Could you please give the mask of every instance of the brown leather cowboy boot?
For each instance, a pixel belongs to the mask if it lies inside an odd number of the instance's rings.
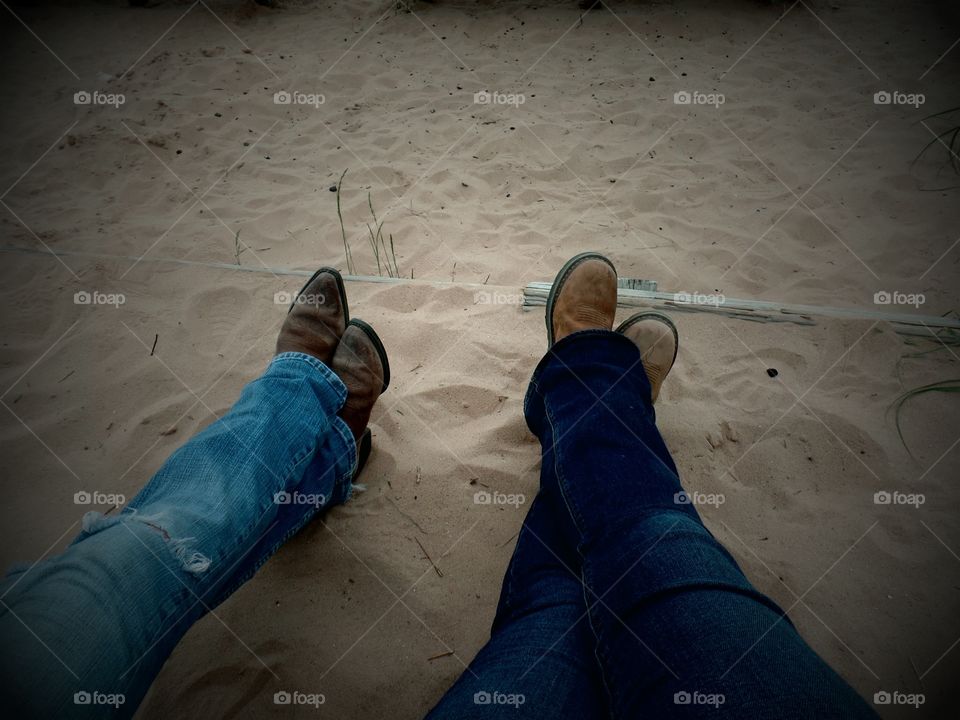
[[[322,267],[310,278],[294,299],[279,334],[275,353],[298,352],[309,354],[329,366],[337,346],[349,320],[348,305],[342,278],[334,268]]]
[[[597,253],[589,252],[579,254],[568,261],[557,275],[547,299],[546,320],[549,346],[572,333],[588,329],[612,329],[617,305],[617,276],[615,268],[607,258]]]
[[[330,367],[345,384],[348,392],[346,401],[339,414],[351,430],[355,438],[359,443],[368,423],[376,400],[389,386],[389,365],[386,353],[380,340],[373,328],[359,319],[349,321],[334,354]]]
[[[676,359],[678,350],[678,332],[672,321],[665,315],[653,312],[642,312],[632,316],[619,325],[615,332],[623,334],[639,348],[644,369],[650,382],[652,402],[656,402],[663,382],[669,373]]]

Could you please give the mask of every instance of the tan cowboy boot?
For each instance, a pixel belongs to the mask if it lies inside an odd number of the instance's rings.
[[[652,402],[656,402],[663,382],[669,373],[675,361],[678,350],[678,333],[676,327],[668,317],[662,314],[653,312],[642,312],[632,316],[619,325],[615,331],[630,339],[639,348],[644,369],[650,382]]]
[[[617,277],[615,268],[609,260],[598,253],[589,252],[580,254],[570,259],[556,276],[547,300],[546,315],[548,346],[577,331],[589,329],[612,329],[617,305]]]

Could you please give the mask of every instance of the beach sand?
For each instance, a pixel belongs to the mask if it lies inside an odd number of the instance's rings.
[[[351,312],[376,326],[389,352],[394,381],[373,412],[374,452],[361,480],[368,488],[308,527],[178,646],[142,706],[138,717],[280,717],[290,710],[272,703],[277,690],[324,693],[323,717],[422,717],[487,639],[502,576],[538,482],[539,448],[521,416],[526,383],[546,346],[542,310],[519,307],[525,283],[550,280],[567,257],[588,248],[609,254],[622,276],[657,280],[661,290],[931,315],[957,310],[960,207],[945,147],[937,145],[911,164],[944,123],[926,116],[957,105],[956,18],[897,2],[777,4],[677,2],[618,2],[582,16],[574,2],[416,3],[411,14],[384,2],[292,3],[273,9],[227,2],[16,10],[36,36],[11,19],[3,30],[5,108],[0,129],[3,338],[0,471],[5,479],[1,562],[32,561],[63,549],[79,528],[78,490],[134,495],[173,450],[226,409],[268,362],[285,309],[274,294],[295,291],[304,279],[277,271],[331,264],[347,271],[333,187],[344,172],[341,212],[358,274],[378,274],[367,239],[368,201],[393,237],[402,283],[347,282]],[[682,336],[679,358],[657,404],[659,425],[689,491],[723,494],[725,503],[701,508],[706,522],[759,588],[782,605],[810,644],[870,701],[877,691],[924,692],[924,708],[878,707],[884,717],[942,717],[960,666],[959,410],[949,394],[925,393],[903,408],[903,445],[888,408],[905,389],[957,377],[957,351],[932,335],[907,341],[886,321],[817,318],[814,325],[748,322],[710,314],[671,312]],[[477,505],[473,494],[481,490],[524,494],[524,505]],[[124,94],[123,105],[75,105],[72,95],[81,91]],[[874,104],[878,91],[925,94],[922,106]],[[924,295],[922,306],[876,306],[879,291]],[[875,504],[879,491],[924,494],[922,506]],[[75,304],[78,291],[123,294],[120,306]],[[276,104],[275,92],[323,95],[323,104]],[[715,105],[675,103],[676,92],[724,95]]]

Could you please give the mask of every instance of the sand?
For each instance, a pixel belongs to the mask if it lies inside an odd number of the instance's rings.
[[[679,2],[614,4],[580,18],[575,3],[417,3],[413,13],[395,12],[387,2],[296,4],[273,10],[237,3],[165,3],[143,10],[107,2],[81,9],[20,9],[5,30],[1,245],[85,255],[2,253],[4,422],[0,428],[0,467],[6,480],[0,561],[33,561],[65,547],[85,510],[71,501],[78,490],[133,494],[183,441],[221,414],[268,361],[284,311],[273,295],[298,288],[302,280],[266,268],[346,267],[332,187],[349,167],[340,200],[358,273],[378,273],[367,242],[368,198],[393,239],[404,284],[348,283],[352,313],[375,324],[390,354],[394,382],[373,415],[375,451],[363,478],[368,490],[303,531],[223,606],[192,629],[168,662],[140,710],[141,718],[281,716],[272,694],[283,689],[325,694],[322,716],[418,718],[434,704],[484,642],[525,507],[476,505],[477,489],[535,495],[539,449],[521,417],[525,385],[545,346],[542,311],[523,312],[517,302],[525,282],[550,280],[565,258],[586,248],[607,252],[623,276],[656,279],[661,289],[875,310],[875,292],[923,293],[924,305],[882,309],[938,315],[958,308],[957,182],[941,145],[910,164],[944,123],[925,116],[956,105],[956,18],[894,2],[779,5]],[[905,406],[903,447],[887,408],[904,389],[957,376],[957,351],[932,337],[909,345],[885,322],[823,319],[808,327],[674,313],[682,338],[679,359],[658,403],[659,424],[689,489],[726,497],[702,514],[758,587],[782,604],[814,648],[869,700],[878,690],[926,693],[922,712],[881,706],[884,717],[939,716],[960,666],[957,407],[947,394],[927,394]],[[926,496],[921,507],[875,505],[874,492],[894,490]],[[873,104],[882,90],[925,94],[923,106]],[[120,307],[75,305],[81,291],[124,294]],[[74,92],[123,93],[123,105],[75,105]],[[723,105],[677,105],[674,92],[723,93]],[[280,91],[324,94],[322,105],[274,104]],[[525,98],[522,104],[474,103],[483,90]],[[258,272],[160,262],[164,258],[241,266]]]

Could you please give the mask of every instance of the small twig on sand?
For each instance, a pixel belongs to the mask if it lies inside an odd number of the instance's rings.
[[[393,236],[389,233],[390,247],[390,256],[393,263],[394,269],[392,277],[400,278],[400,273],[396,258]]]
[[[159,335],[155,333],[155,339],[152,346],[150,354],[150,356],[153,356],[158,342]]]
[[[450,651],[442,652],[427,658],[428,662],[445,657],[454,655],[454,651]]]
[[[238,229],[235,234],[235,259],[237,266],[241,265],[240,256],[246,249],[245,245],[241,250],[239,238],[240,234],[240,230]]]
[[[349,274],[355,274],[351,250],[346,236],[341,209],[341,203],[340,199],[342,183],[344,178],[347,173],[348,169],[345,169],[340,178],[336,186],[336,194],[337,212],[340,224],[347,268]]]
[[[443,577],[443,573],[430,557],[423,545],[418,538],[414,537],[415,540],[427,559],[430,563],[438,576],[439,577]]]
[[[519,534],[519,532],[516,532],[509,538],[504,542],[498,545],[498,547],[502,547],[508,544],[514,540]]]
[[[419,530],[426,535],[430,533],[425,529],[410,515],[402,510],[398,504],[388,495],[383,496],[396,508],[398,512]]]

